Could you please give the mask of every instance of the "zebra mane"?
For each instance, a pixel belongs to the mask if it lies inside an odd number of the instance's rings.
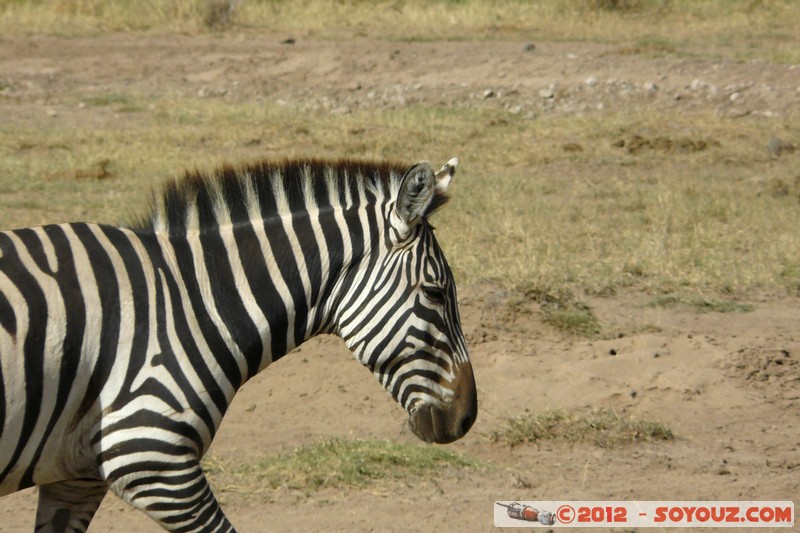
[[[287,159],[278,161],[266,160],[239,166],[224,165],[209,173],[193,170],[166,183],[160,193],[154,194],[149,212],[133,221],[128,227],[137,231],[165,233],[178,236],[192,230],[212,229],[223,225],[303,212],[313,213],[328,208],[348,208],[366,203],[378,203],[386,199],[396,197],[405,172],[411,165],[394,162],[362,161],[347,159],[332,160],[314,159]],[[427,214],[432,213],[447,201],[446,195],[437,195],[431,203]]]

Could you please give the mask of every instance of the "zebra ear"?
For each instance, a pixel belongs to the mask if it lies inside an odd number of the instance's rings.
[[[445,195],[448,187],[455,173],[458,163],[458,159],[454,157],[449,160],[435,175],[435,186],[437,195]]]
[[[417,224],[426,213],[436,190],[436,179],[431,164],[427,161],[421,161],[410,168],[405,174],[402,179],[395,207],[396,213],[408,229]]]

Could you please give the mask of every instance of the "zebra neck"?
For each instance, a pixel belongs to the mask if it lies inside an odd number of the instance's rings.
[[[176,273],[183,282],[191,309],[203,338],[222,368],[234,380],[238,370],[240,381],[233,384],[236,388],[274,361],[317,334],[331,332],[332,310],[352,265],[360,259],[365,250],[361,218],[364,213],[327,210],[313,214],[302,213],[289,217],[271,218],[245,224],[233,224],[210,231],[193,232],[183,237],[162,237],[164,255],[173,257]],[[354,232],[351,226],[362,228]]]

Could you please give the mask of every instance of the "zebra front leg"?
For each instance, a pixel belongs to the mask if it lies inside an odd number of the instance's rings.
[[[47,484],[39,487],[39,494],[35,529],[36,533],[79,532],[85,532],[107,491],[107,486],[104,481],[93,479],[80,479]]]
[[[176,458],[175,462],[152,461],[134,462],[119,469],[127,472],[109,484],[112,491],[122,499],[145,513],[168,531],[195,532],[236,532],[225,516],[208,483],[198,461],[192,457],[182,461]]]

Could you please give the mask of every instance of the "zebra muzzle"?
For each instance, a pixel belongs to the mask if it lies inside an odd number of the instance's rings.
[[[477,394],[471,365],[461,369],[454,383],[454,395],[453,400],[448,406],[443,408],[428,404],[419,405],[410,413],[409,425],[413,433],[423,441],[444,444],[452,442],[462,437],[470,430],[477,416]]]

